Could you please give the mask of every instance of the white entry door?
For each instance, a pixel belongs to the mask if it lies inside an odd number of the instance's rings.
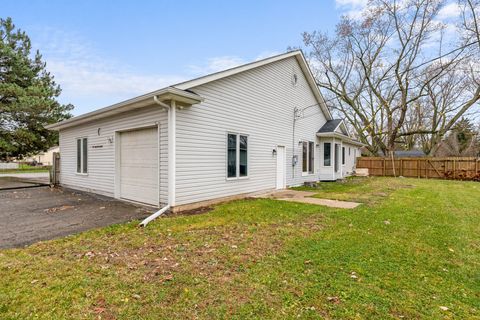
[[[285,147],[283,146],[277,146],[277,151],[276,180],[276,189],[285,189],[286,187],[286,156]]]
[[[159,203],[159,192],[158,183],[159,179],[158,168],[158,160],[159,156],[158,147],[158,136],[157,127],[124,132],[120,133],[120,197],[125,199],[157,206]]]

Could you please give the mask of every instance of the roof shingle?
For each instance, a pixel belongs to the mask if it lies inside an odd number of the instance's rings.
[[[328,120],[318,131],[318,133],[323,133],[334,132],[335,130],[338,126],[341,123],[342,119],[335,119],[331,120]]]

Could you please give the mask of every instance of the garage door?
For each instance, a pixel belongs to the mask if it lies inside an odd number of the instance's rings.
[[[157,128],[149,128],[139,130],[124,132],[120,134],[120,197],[124,199],[140,202],[157,206],[159,202],[158,197],[159,193],[158,184],[159,175],[158,174],[158,160],[159,156],[158,149],[158,139]]]

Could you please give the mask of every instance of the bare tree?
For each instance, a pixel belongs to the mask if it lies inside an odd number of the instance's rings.
[[[445,3],[441,0],[371,0],[361,19],[344,18],[339,22],[334,38],[320,32],[304,33],[304,42],[308,50],[310,61],[315,71],[318,83],[339,115],[346,119],[355,130],[359,139],[366,144],[370,152],[374,154],[394,151],[398,144],[414,146],[417,137],[427,135],[432,137],[431,143],[437,143],[460,117],[480,99],[480,85],[474,82],[474,90],[462,92],[463,103],[441,110],[436,106],[432,106],[428,101],[430,94],[442,94],[441,87],[459,65],[465,65],[478,49],[478,39],[474,40],[468,30],[478,30],[476,22],[472,24],[469,17],[464,18],[466,30],[461,42],[442,41],[442,33],[446,26],[437,19],[438,13]],[[474,2],[471,6],[474,13],[477,8]],[[435,122],[431,118],[435,113],[438,113]],[[474,0],[463,0],[468,3]]]

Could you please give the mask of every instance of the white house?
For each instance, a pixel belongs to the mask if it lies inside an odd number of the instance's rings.
[[[34,162],[40,163],[44,165],[52,165],[53,163],[53,154],[60,151],[58,146],[55,146],[50,148],[47,151],[36,154],[31,156],[24,159],[24,161],[31,162],[36,161]]]
[[[350,175],[355,169],[355,157],[360,155],[360,143],[351,138],[343,121],[332,118],[301,51],[293,51],[174,85],[52,125],[48,128],[59,131],[61,162],[60,184],[66,187],[83,190],[160,207],[168,205],[177,210],[258,192],[300,185],[307,181],[334,180]]]

